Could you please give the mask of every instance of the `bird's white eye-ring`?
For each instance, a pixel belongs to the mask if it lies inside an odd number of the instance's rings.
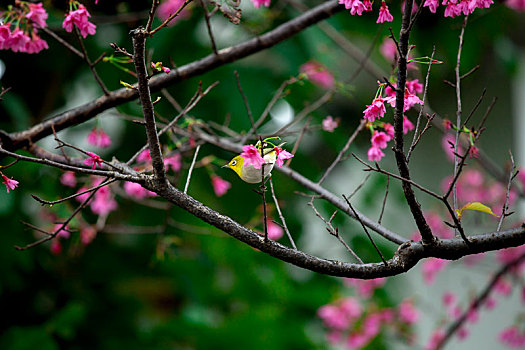
[[[237,163],[236,159],[235,161],[234,159],[231,163],[231,166],[235,166]]]

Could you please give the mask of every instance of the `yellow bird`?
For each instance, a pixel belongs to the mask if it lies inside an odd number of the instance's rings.
[[[258,183],[262,181],[262,169],[255,169],[252,164],[244,165],[245,160],[240,154],[232,159],[229,163],[223,166],[223,168],[229,168],[236,172],[240,178],[244,181],[248,183]],[[267,177],[271,172],[273,168],[276,161],[277,156],[274,148],[266,148],[264,151],[264,158],[265,163],[264,168],[264,177]]]

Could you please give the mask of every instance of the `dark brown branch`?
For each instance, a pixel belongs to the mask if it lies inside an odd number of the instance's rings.
[[[401,177],[407,180],[411,179],[409,170],[403,147],[403,129],[404,101],[407,73],[407,61],[410,32],[409,28],[410,24],[410,18],[413,4],[413,0],[409,0],[405,2],[405,7],[403,16],[399,42],[398,75],[396,91],[396,101],[394,117],[394,152],[398,169]],[[411,212],[422,238],[424,244],[433,244],[435,239],[430,228],[425,219],[422,212],[421,207],[416,198],[411,185],[408,181],[403,181],[402,185],[403,191]]]
[[[161,186],[167,183],[165,169],[154,115],[154,108],[151,99],[150,88],[148,84],[145,57],[145,44],[147,33],[143,27],[132,31],[134,53],[134,57],[133,61],[137,75],[138,82],[137,86],[146,125],[146,131],[148,142],[148,147],[150,152],[155,178]]]

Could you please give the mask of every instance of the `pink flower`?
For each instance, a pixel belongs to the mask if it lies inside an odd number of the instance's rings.
[[[80,233],[82,245],[89,245],[93,240],[96,236],[97,232],[95,228],[91,226],[87,226],[83,228]]]
[[[322,122],[322,129],[325,131],[332,132],[337,128],[339,124],[338,120],[334,120],[332,116],[327,116]]]
[[[497,260],[502,264],[507,264],[516,259],[524,253],[525,253],[525,246],[521,246],[515,247],[498,250],[496,253]]]
[[[283,235],[283,229],[272,221],[271,220],[267,220],[267,228],[268,238],[272,240],[279,240]]]
[[[44,28],[47,26],[46,21],[48,17],[46,10],[42,7],[42,3],[35,4],[31,3],[28,3],[29,12],[27,13],[25,17],[31,20],[36,26],[40,28]]]
[[[63,228],[63,224],[56,224],[52,230],[53,233],[56,232],[56,237],[67,239],[70,237],[69,227],[67,225],[64,227]],[[56,231],[59,230],[58,232]]]
[[[368,280],[364,280],[349,278],[345,278],[345,284],[351,286],[355,287],[358,294],[364,298],[370,298],[373,294],[376,289],[382,286],[386,283],[386,278],[379,278]]]
[[[369,161],[380,161],[385,155],[381,150],[380,148],[372,146],[368,151],[368,153],[367,153]]]
[[[389,123],[384,123],[383,127],[385,131],[389,138],[387,141],[389,141],[394,138],[394,135],[395,133],[393,125]]]
[[[125,182],[124,185],[124,191],[131,197],[138,199],[142,199],[151,196],[152,192],[146,189],[141,185],[139,183],[129,182]]]
[[[67,171],[60,177],[60,181],[64,186],[71,187],[75,187],[77,183],[75,175],[75,173],[71,171]]]
[[[454,150],[455,141],[455,137],[451,134],[445,134],[442,139],[442,146],[448,159],[453,162],[455,157]],[[462,154],[462,149],[460,145],[458,148],[458,154]]]
[[[380,9],[378,18],[376,22],[376,23],[380,23],[389,22],[393,21],[393,17],[390,13],[388,7],[384,1],[383,1]]]
[[[525,11],[525,0],[506,0],[505,3],[506,6],[517,11],[521,12]]]
[[[244,166],[248,166],[248,165],[252,164],[255,169],[261,169],[262,166],[265,162],[259,151],[255,146],[251,145],[247,145],[243,146],[243,151],[244,152],[239,155],[244,158]]]
[[[468,312],[467,315],[467,321],[471,323],[477,323],[479,320],[479,314],[477,310],[476,309],[471,307]]]
[[[415,127],[414,126],[412,122],[405,116],[403,116],[403,134],[407,134],[410,131],[414,130]]]
[[[355,298],[351,297],[347,297],[342,300],[340,304],[340,309],[344,312],[347,317],[353,320],[357,319],[361,316],[363,312],[363,308],[359,300]]]
[[[397,48],[393,40],[388,37],[385,37],[382,43],[379,48],[380,52],[387,61],[393,61],[396,59],[397,55]]]
[[[167,74],[171,72],[171,69],[167,67],[164,66],[160,68]]]
[[[408,299],[405,299],[400,305],[398,310],[400,319],[404,322],[408,324],[412,324],[416,322],[419,318],[419,314],[418,310],[414,307],[412,300]]]
[[[521,332],[517,326],[512,326],[505,329],[499,334],[499,341],[503,344],[509,347],[516,348],[523,348],[525,345],[525,335]]]
[[[182,166],[182,162],[180,153],[176,153],[172,155],[172,156],[164,158],[164,165],[167,171],[170,167],[173,171],[177,172],[181,170]]]
[[[91,211],[97,215],[106,216],[112,211],[116,209],[118,205],[114,199],[113,195],[108,187],[102,187],[96,192],[94,200],[90,204]]]
[[[439,5],[439,1],[437,0],[426,0],[423,6],[426,7],[428,7],[431,12],[434,13],[436,12],[437,8]]]
[[[386,112],[386,109],[384,105],[384,101],[381,96],[379,96],[373,100],[371,105],[367,105],[367,108],[363,111],[365,120],[366,118],[370,122],[374,122],[375,119],[383,117]]]
[[[19,51],[24,52],[25,52],[29,54],[37,53],[43,50],[43,49],[47,49],[49,48],[47,42],[39,37],[34,31],[32,34],[31,40],[26,43],[24,48]]]
[[[18,186],[19,182],[15,180],[9,178],[3,174],[1,174],[2,177],[4,181],[3,182],[6,187],[7,192],[8,194],[10,190],[13,190]]]
[[[301,65],[299,69],[301,73],[305,74],[310,81],[315,84],[321,87],[326,89],[330,89],[334,87],[334,78],[332,74],[328,71],[326,67],[317,62],[313,61],[309,61]]]
[[[55,239],[51,241],[50,250],[53,255],[59,255],[62,251],[62,246],[59,239]]]
[[[92,170],[93,168],[94,170],[97,165],[102,168],[102,159],[97,154],[90,152],[85,152],[91,157],[85,160],[84,159],[84,164],[90,166],[92,166]]]
[[[439,328],[432,333],[432,334],[429,340],[424,349],[427,350],[434,350],[436,349],[438,344],[443,340],[446,334],[444,330]]]
[[[411,94],[422,93],[423,91],[423,84],[419,83],[418,79],[414,79],[416,80],[408,81],[406,82],[406,86],[408,90]]]
[[[184,4],[185,0],[167,0],[162,2],[158,9],[157,13],[159,18],[163,21],[167,20],[170,15],[174,13]],[[169,25],[173,25],[180,18],[186,18],[191,14],[187,7],[179,13],[179,15],[172,20]]]
[[[487,310],[491,310],[495,308],[497,306],[497,302],[495,298],[491,297],[488,297],[485,302],[485,306]]]
[[[255,8],[260,8],[260,6],[262,6],[269,7],[270,5],[271,0],[251,0]]]
[[[365,4],[359,0],[354,0],[351,7],[350,11],[351,15],[353,15],[357,14],[361,17],[362,13],[367,11],[367,6],[365,6]]]
[[[289,159],[293,157],[294,157],[294,155],[287,151],[281,148],[277,147],[275,147],[276,157],[276,163],[278,167],[282,167],[284,163],[282,162],[286,159]]]
[[[512,292],[512,285],[507,280],[503,278],[499,278],[495,285],[494,290],[494,291],[503,296],[508,297]]]
[[[450,292],[448,291],[444,293],[442,297],[442,301],[445,306],[449,308],[455,306],[457,301],[457,297],[453,294]]]
[[[211,178],[212,185],[216,196],[220,197],[222,196],[230,189],[231,185],[229,182],[216,175],[212,175]]]
[[[79,202],[84,202],[89,197],[91,193],[89,192],[82,194],[75,197],[75,199]],[[81,193],[89,189],[86,187],[81,187],[77,192],[77,193]]]
[[[137,158],[137,162],[151,163],[151,158],[150,151],[147,149],[145,149],[139,154]]]
[[[366,346],[371,340],[371,338],[365,334],[359,333],[351,333],[347,339],[347,343],[346,344],[348,349],[360,349]]]
[[[17,28],[4,42],[4,48],[9,49],[10,49],[14,52],[24,52],[26,45],[31,39],[30,37],[21,30]]]
[[[7,25],[0,25],[0,49],[9,49],[9,46],[7,45],[6,44],[11,35],[11,31],[9,26]]]
[[[465,340],[469,335],[469,331],[464,327],[458,328],[457,335],[460,340]]]
[[[423,277],[426,284],[430,285],[434,283],[437,274],[445,267],[448,262],[449,261],[441,259],[435,258],[429,258],[423,262],[422,269]]]
[[[479,156],[479,150],[476,146],[472,145],[469,150],[468,153],[469,158],[478,158]]]
[[[325,326],[339,330],[345,330],[350,325],[351,321],[345,313],[338,306],[329,304],[330,305],[325,305],[320,308],[317,313],[318,317],[322,319]]]
[[[443,126],[445,131],[447,131],[451,129],[453,125],[453,123],[448,119],[444,119],[443,122]]]
[[[375,130],[371,140],[372,147],[383,149],[387,147],[387,143],[390,139],[388,135],[383,132],[379,132]]]
[[[73,26],[76,26],[80,31],[81,37],[85,38],[89,35],[94,35],[96,31],[96,27],[93,23],[89,22],[89,17],[91,16],[87,10],[84,5],[80,4],[77,9],[72,11],[67,14],[61,26],[68,32],[73,32]]]
[[[423,105],[423,101],[417,96],[409,91],[408,89],[405,89],[404,100],[404,105],[403,112],[405,112],[411,108],[416,104],[418,104]],[[396,102],[396,95],[392,93],[385,101],[395,108]],[[387,89],[385,89],[385,92],[387,92]]]
[[[97,129],[95,126],[88,135],[87,139],[88,143],[94,146],[105,148],[109,147],[112,143],[110,138],[105,132],[102,128]]]

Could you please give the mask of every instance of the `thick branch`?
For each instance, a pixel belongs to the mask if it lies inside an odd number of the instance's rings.
[[[394,128],[395,132],[394,139],[394,150],[397,166],[401,177],[410,181],[410,173],[404,152],[403,145],[403,127],[404,101],[407,72],[407,64],[408,48],[410,32],[410,18],[413,4],[413,0],[410,0],[405,3],[405,7],[401,29],[399,43],[399,47],[400,51],[398,61],[398,77],[396,91],[396,104],[394,118]],[[410,209],[422,238],[423,243],[428,244],[432,244],[434,240],[430,227],[427,224],[420,206],[416,198],[410,183],[404,180],[402,186],[404,194]]]

